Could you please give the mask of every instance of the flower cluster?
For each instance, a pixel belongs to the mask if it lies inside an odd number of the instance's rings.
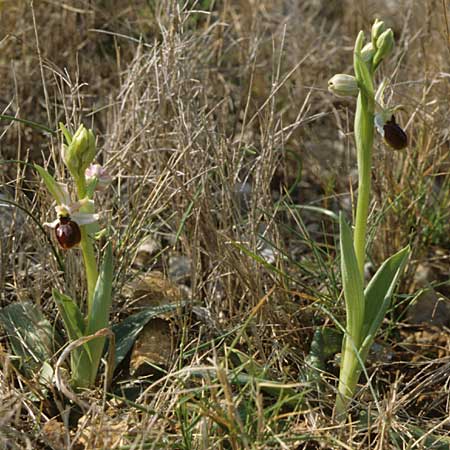
[[[81,243],[82,235],[80,227],[95,223],[99,220],[99,214],[95,212],[93,196],[94,191],[103,191],[113,179],[101,165],[92,163],[96,153],[94,133],[81,125],[72,137],[63,126],[63,130],[68,144],[63,146],[62,157],[77,186],[78,200],[72,201],[67,184],[58,182],[41,168],[39,171],[56,202],[56,219],[51,222],[44,223],[44,225],[54,229],[56,238],[60,246],[67,250]]]
[[[402,108],[401,106],[389,107],[385,106],[382,98],[386,85],[386,81],[382,82],[375,96],[375,104],[376,112],[374,115],[374,124],[376,129],[390,147],[396,150],[400,150],[406,148],[408,144],[407,134],[397,123],[394,116],[395,111]],[[377,19],[372,27],[371,34],[371,41],[366,44],[358,53],[366,68],[369,73],[365,75],[372,75],[385,57],[392,51],[394,43],[393,32],[391,28],[387,29],[383,21]],[[346,74],[335,74],[328,82],[328,90],[334,94],[341,97],[358,97],[361,88],[358,84],[357,77]]]

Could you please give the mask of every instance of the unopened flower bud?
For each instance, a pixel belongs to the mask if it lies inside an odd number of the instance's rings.
[[[85,128],[84,125],[80,125],[80,126],[72,138],[71,143],[64,147],[64,161],[71,174],[76,178],[83,176],[85,171],[94,158],[96,153],[95,137],[92,131]]]
[[[355,77],[350,75],[344,74],[335,74],[328,82],[328,90],[338,96],[349,96],[356,97],[359,93],[357,82]]]
[[[376,45],[377,50],[374,57],[373,62],[375,69],[382,60],[384,58],[392,51],[394,44],[394,37],[392,29],[387,29],[378,37]]]
[[[371,34],[371,40],[374,47],[375,48],[377,48],[377,41],[381,34],[386,30],[386,26],[384,22],[378,19],[375,19],[375,21],[372,27]]]
[[[370,42],[363,47],[361,51],[361,56],[363,60],[363,61],[368,63],[372,61],[374,54],[375,56],[376,51],[372,43]]]

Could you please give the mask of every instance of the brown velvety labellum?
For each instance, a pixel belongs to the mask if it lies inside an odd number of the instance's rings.
[[[56,238],[61,247],[66,250],[71,248],[80,243],[81,239],[81,232],[79,227],[77,223],[71,220],[70,217],[60,217],[60,223],[56,226],[55,231]]]
[[[402,150],[407,146],[408,142],[407,134],[405,132],[396,122],[393,115],[390,120],[385,124],[383,128],[384,132],[384,138],[387,144],[391,147],[396,150]]]

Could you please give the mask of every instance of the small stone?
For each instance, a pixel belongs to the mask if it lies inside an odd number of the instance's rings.
[[[149,266],[151,262],[154,257],[161,249],[161,244],[155,239],[151,236],[147,236],[140,244],[137,249],[133,265],[139,268],[145,268]]]
[[[420,294],[416,299],[410,308],[406,317],[406,321],[411,324],[419,324],[424,323],[437,326],[448,326],[450,323],[450,301],[437,293],[434,289],[430,288]]]
[[[153,271],[139,279],[125,285],[123,291],[124,296],[131,300],[133,307],[139,307],[141,308],[159,306],[179,302],[182,296],[179,287],[169,280],[165,278],[161,272],[157,271]]]
[[[175,282],[180,283],[185,282],[189,280],[191,275],[191,261],[188,257],[179,255],[181,256],[171,256],[169,259],[169,278]]]
[[[142,376],[157,372],[157,369],[153,366],[158,366],[165,369],[169,366],[174,347],[174,341],[169,320],[157,318],[152,320],[143,328],[136,341],[133,348],[130,361],[130,372],[132,376]]]
[[[43,425],[41,432],[45,443],[55,450],[62,450],[66,448],[66,442],[65,437],[68,431],[66,429],[63,423],[59,421],[55,418],[52,418]]]

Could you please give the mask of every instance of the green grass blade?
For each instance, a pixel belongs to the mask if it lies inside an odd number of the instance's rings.
[[[103,328],[108,327],[111,304],[113,269],[113,256],[111,243],[109,242],[106,249],[102,265],[96,285],[93,297],[92,306],[89,315],[86,330],[86,335],[90,335]],[[92,384],[95,380],[98,367],[105,343],[105,338],[101,337],[92,340],[87,343],[90,349],[92,357],[91,378]]]
[[[337,222],[339,221],[339,217],[337,214],[330,210],[325,208],[309,205],[297,204],[289,204],[281,207],[280,206],[280,210],[291,210],[296,209],[309,211],[314,212],[325,215],[326,216]]]
[[[383,319],[390,304],[390,301],[396,285],[410,254],[410,248],[407,246],[386,260],[380,267],[369,283],[365,291],[365,313],[363,329],[363,336],[364,342],[361,349],[361,354],[363,358],[367,353],[378,329]]]
[[[46,238],[57,261],[59,268],[62,272],[65,272],[65,267],[60,255],[57,250],[51,239],[43,226],[39,221],[28,209],[13,201],[5,198],[0,198],[0,208],[6,204],[11,205],[19,209],[24,212],[27,216],[31,218],[32,220],[38,227],[42,233]]]
[[[198,198],[203,189],[203,186],[199,186],[196,191],[193,198],[190,202],[187,209],[186,210],[183,214],[182,218],[175,237],[175,242],[179,242],[178,241],[187,221],[191,214],[196,201]]]
[[[18,122],[26,125],[49,134],[54,135],[57,133],[53,130],[46,126],[36,122],[24,119],[21,119],[14,116],[4,114],[0,114],[0,119],[5,120]]]
[[[255,253],[249,249],[244,245],[236,241],[232,241],[231,244],[253,260],[272,272],[284,277],[288,276],[284,272],[278,269],[275,265],[268,262],[261,256]]]

